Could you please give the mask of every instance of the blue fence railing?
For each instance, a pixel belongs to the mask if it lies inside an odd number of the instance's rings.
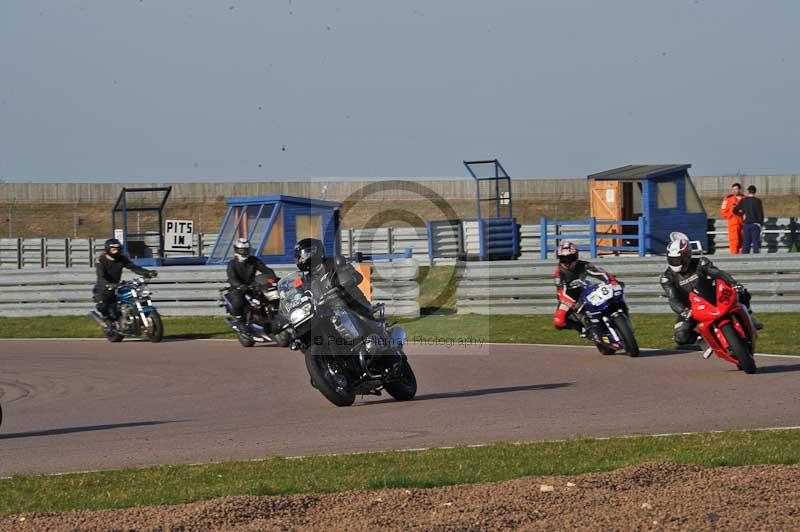
[[[588,248],[591,258],[596,258],[599,251],[622,252],[636,252],[640,256],[645,256],[645,219],[641,217],[634,221],[610,220],[598,220],[593,217],[583,220],[574,220],[562,221],[550,220],[542,216],[540,224],[540,236],[541,256],[542,260],[547,260],[548,253],[556,250],[560,242],[564,240],[575,241],[588,241]],[[636,233],[627,234],[617,233],[598,232],[597,225],[608,226],[633,226],[637,228]],[[562,227],[587,227],[588,233],[561,232]],[[601,245],[598,241],[609,241],[622,243],[618,245]],[[636,242],[636,245],[628,245],[624,242]],[[585,250],[586,246],[577,245],[579,248]],[[549,234],[554,229],[556,234]]]

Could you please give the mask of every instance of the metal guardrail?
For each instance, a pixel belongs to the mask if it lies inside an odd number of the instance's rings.
[[[341,232],[342,252],[354,258],[358,251],[367,256],[401,253],[408,249],[412,249],[412,256],[422,264],[430,264],[430,256],[434,257],[434,262],[457,260],[466,249],[471,255],[479,252],[479,236],[477,224],[466,224],[466,231],[459,222],[443,221],[430,221],[427,227],[396,227],[372,229],[346,229]],[[104,238],[60,238],[12,239],[0,238],[0,269],[44,268],[49,267],[81,267],[93,265],[96,255],[101,251]],[[800,218],[769,218],[765,224],[762,253],[783,253],[800,246]],[[554,239],[567,238],[588,247],[591,239],[589,221],[559,222],[558,234],[551,230],[554,223],[548,220],[547,232],[548,248]],[[524,260],[541,258],[543,226],[539,224],[524,224],[519,226],[520,242],[520,258]],[[709,220],[709,253],[728,254],[727,222],[723,220]],[[193,244],[194,254],[208,256],[217,234],[195,234]],[[595,241],[610,238],[634,240],[638,235],[607,235],[597,232]],[[601,246],[597,246],[597,252],[606,250]],[[432,239],[428,239],[429,230],[434,234]],[[609,222],[597,220],[596,224],[605,224]],[[637,247],[628,250],[640,253]],[[639,222],[623,222],[634,225]]]
[[[9,269],[0,273],[0,316],[82,315],[93,308],[92,287],[95,282],[95,272],[90,268]],[[219,266],[159,267],[159,276],[149,282],[155,304],[164,316],[194,315],[223,315],[224,311],[218,306],[219,290],[227,285],[225,267]],[[417,260],[412,259],[372,262],[373,302],[385,304],[387,314],[400,317],[416,317],[420,314]],[[276,266],[275,270],[278,275],[285,275],[294,269],[288,266]],[[124,278],[131,278],[131,273],[126,271]]]
[[[483,263],[458,263],[459,281],[456,292],[458,313],[495,314],[548,314],[554,310],[556,303],[553,283],[554,265],[552,261],[499,261]],[[800,304],[800,256],[788,255],[775,256],[721,257],[713,259],[715,264],[734,275],[753,294],[753,307],[756,312],[795,312]],[[599,258],[595,264],[617,275],[626,285],[626,300],[634,313],[671,313],[659,283],[659,277],[666,267],[663,258],[609,258]]]
[[[563,221],[554,221],[542,216],[540,226],[540,235],[539,246],[541,259],[546,261],[548,253],[557,249],[559,241],[564,240],[577,241],[584,241],[588,243],[590,257],[595,259],[598,255],[598,251],[623,252],[636,252],[642,258],[645,254],[644,220],[641,216],[635,221],[607,220],[597,220],[594,216],[585,220]],[[613,234],[598,232],[597,225],[621,226],[626,227],[632,226],[636,227],[636,234]],[[609,246],[600,244],[602,240],[623,241],[636,241],[636,246],[622,244]],[[577,234],[568,231],[564,232],[564,228],[579,229]],[[551,239],[554,243],[550,244]]]

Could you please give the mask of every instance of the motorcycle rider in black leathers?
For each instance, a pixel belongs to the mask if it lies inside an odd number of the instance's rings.
[[[230,286],[227,297],[232,307],[232,313],[237,322],[238,330],[243,333],[247,331],[247,327],[243,319],[243,314],[246,294],[258,273],[262,273],[277,281],[278,279],[274,271],[270,268],[259,258],[250,254],[250,243],[247,239],[241,238],[234,243],[234,257],[227,265],[227,279]]]
[[[366,326],[372,329],[371,325],[375,320],[370,303],[358,287],[364,277],[342,256],[326,257],[322,240],[311,238],[307,238],[298,242],[294,249],[295,262],[299,270],[305,273],[306,281],[321,283],[320,292],[324,293],[333,288],[340,288],[340,295],[349,307],[360,316],[367,320]]]
[[[122,244],[117,238],[105,240],[104,250],[99,256],[96,262],[96,268],[97,280],[93,290],[93,294],[96,307],[109,326],[112,319],[111,310],[116,300],[116,286],[120,282],[123,268],[130,269],[135,273],[149,279],[156,276],[157,272],[136,266],[122,251]]]
[[[667,251],[668,268],[664,271],[660,279],[661,286],[669,302],[670,307],[678,316],[673,331],[674,341],[679,345],[695,344],[699,336],[695,331],[698,322],[691,318],[691,307],[689,295],[700,279],[720,279],[734,288],[738,294],[740,302],[749,310],[755,328],[761,329],[762,325],[753,317],[750,308],[750,295],[743,286],[739,283],[728,273],[716,267],[710,260],[705,257],[693,258],[691,248],[688,239],[678,238],[669,243]]]

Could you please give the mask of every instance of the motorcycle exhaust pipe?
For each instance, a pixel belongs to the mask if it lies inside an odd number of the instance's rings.
[[[105,328],[107,324],[103,318],[98,311],[94,310],[87,314],[96,321],[98,325],[99,325],[104,328]]]

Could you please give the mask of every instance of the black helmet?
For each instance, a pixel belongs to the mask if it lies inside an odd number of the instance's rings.
[[[104,244],[104,251],[106,255],[112,258],[119,255],[122,251],[122,245],[120,241],[116,238],[112,238],[106,240]]]
[[[294,249],[295,262],[299,270],[304,271],[308,271],[316,265],[321,263],[325,257],[324,246],[322,240],[311,238],[307,238],[298,242]]]
[[[240,260],[240,261],[245,259],[249,256],[251,247],[249,240],[243,238],[239,238],[234,244],[234,252],[236,259]]]

